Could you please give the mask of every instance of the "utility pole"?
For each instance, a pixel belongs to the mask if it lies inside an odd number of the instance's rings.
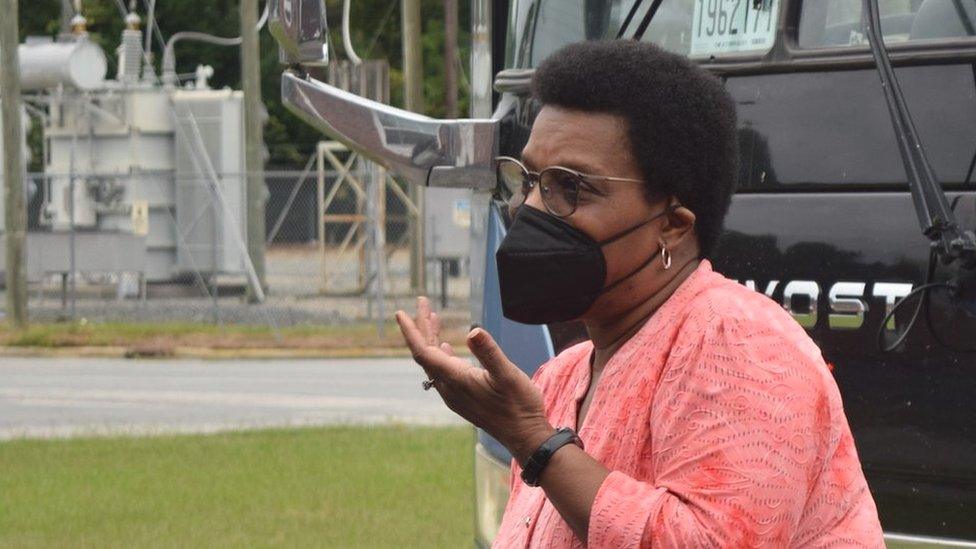
[[[0,106],[0,123],[2,123],[5,212],[6,260],[6,311],[16,328],[24,328],[27,323],[27,295],[25,266],[26,216],[23,156],[22,144],[23,140],[20,102],[21,98],[18,50],[19,35],[18,24],[18,0],[0,0],[4,15],[0,20]]]
[[[247,250],[254,267],[257,279],[262,288],[266,288],[265,271],[265,205],[264,158],[263,127],[266,115],[261,96],[259,64],[259,37],[256,28],[258,16],[258,0],[240,0],[242,84],[244,99],[245,166],[247,181]],[[256,302],[261,292],[255,292],[253,288],[249,288],[248,302]]]
[[[406,109],[418,113],[424,113],[422,41],[421,43],[421,0],[401,0],[402,14],[402,34],[403,66]],[[410,226],[411,234],[410,279],[413,292],[426,293],[424,230],[424,187],[417,185],[411,185],[409,191],[410,197],[417,209],[417,216]]]
[[[458,76],[457,63],[458,21],[458,9],[457,0],[444,0],[444,7],[445,15],[444,19],[445,31],[444,67],[446,118],[453,119],[458,117]]]

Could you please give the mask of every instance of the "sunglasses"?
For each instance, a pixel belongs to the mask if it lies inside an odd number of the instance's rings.
[[[512,193],[511,206],[518,207],[522,205],[533,188],[538,184],[544,206],[550,214],[560,218],[569,216],[576,211],[581,186],[592,188],[589,180],[599,180],[643,183],[643,180],[586,174],[560,166],[547,167],[538,172],[529,171],[518,159],[502,156],[495,159],[498,182],[505,186]]]

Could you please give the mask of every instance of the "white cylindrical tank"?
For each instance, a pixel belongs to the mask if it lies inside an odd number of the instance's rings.
[[[61,85],[83,90],[99,89],[103,84],[107,70],[107,60],[101,48],[87,39],[82,38],[68,42],[57,42],[41,40],[30,40],[18,47],[22,90],[33,91],[56,88]]]

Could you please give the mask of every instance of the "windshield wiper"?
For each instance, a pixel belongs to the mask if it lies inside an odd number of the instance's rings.
[[[663,2],[663,0],[653,0],[636,31],[631,38],[638,41],[642,38],[646,30]],[[642,0],[636,0],[628,13],[619,30],[617,35],[617,39],[622,38],[640,7],[644,4]]]
[[[616,38],[621,39],[629,26],[634,16],[639,8],[643,4],[642,0],[635,0],[634,3],[628,13],[621,25],[618,31]]]
[[[878,0],[862,0],[862,9],[865,15],[865,33],[868,38],[881,82],[900,153],[905,170],[922,233],[932,241],[943,263],[948,264],[958,259],[966,269],[976,267],[976,237],[973,232],[960,229],[944,192],[936,177],[922,145],[884,44],[881,30]]]

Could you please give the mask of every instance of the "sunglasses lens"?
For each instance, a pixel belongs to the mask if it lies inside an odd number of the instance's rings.
[[[551,168],[544,171],[540,177],[540,188],[543,201],[552,214],[561,217],[570,215],[575,211],[579,190],[579,179],[577,175],[571,172],[557,168]]]
[[[511,194],[510,204],[514,206],[521,205],[525,200],[528,183],[527,174],[520,164],[511,160],[499,160],[497,164],[497,176],[499,181]]]

